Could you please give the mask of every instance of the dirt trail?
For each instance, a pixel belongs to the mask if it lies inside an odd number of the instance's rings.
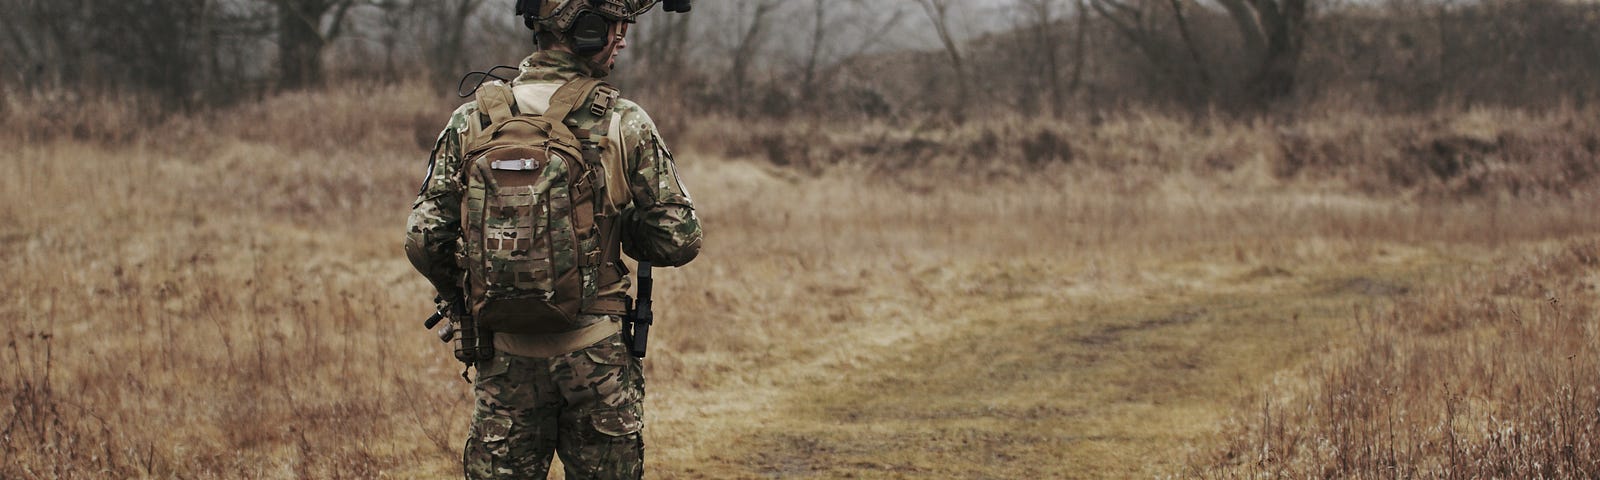
[[[1459,263],[1416,248],[1386,252],[1357,263],[1331,261],[1321,265],[1204,268],[1178,261],[1159,262],[1136,282],[1112,293],[1079,284],[1061,272],[1015,271],[1034,267],[1008,267],[990,276],[1029,280],[963,295],[942,296],[926,320],[927,332],[888,346],[863,341],[857,348],[872,349],[866,360],[771,368],[779,377],[767,388],[701,393],[700,397],[743,396],[745,408],[704,409],[680,426],[728,424],[686,461],[670,461],[659,471],[665,478],[728,477],[824,478],[853,477],[971,478],[1117,478],[1175,473],[1194,449],[1203,447],[1228,415],[1259,391],[1304,361],[1330,348],[1343,332],[1354,330],[1352,310],[1403,295]],[[993,266],[972,266],[972,275]]]

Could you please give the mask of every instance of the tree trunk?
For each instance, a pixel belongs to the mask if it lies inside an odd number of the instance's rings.
[[[1083,71],[1086,61],[1088,24],[1089,16],[1084,0],[1076,0],[1077,29],[1073,55],[1074,61],[1072,79],[1067,89],[1075,93],[1081,88]]]
[[[1056,8],[1056,0],[1023,0],[1024,13],[1033,17],[1031,29],[1034,56],[1042,57],[1037,74],[1043,77],[1042,86],[1049,100],[1049,113],[1056,118],[1064,115],[1065,103],[1061,71],[1059,43],[1055,26]]]
[[[1306,0],[1281,0],[1283,4],[1276,9],[1267,9],[1269,21],[1263,24],[1267,44],[1258,70],[1250,88],[1265,102],[1275,102],[1292,94],[1296,84],[1296,75],[1302,51],[1305,31]],[[1272,2],[1259,2],[1270,5]]]
[[[1261,107],[1291,95],[1296,83],[1295,75],[1303,48],[1307,14],[1306,0],[1218,0],[1232,18],[1248,52],[1252,55],[1255,70],[1249,78],[1246,87],[1253,101]]]
[[[1213,90],[1213,83],[1207,63],[1200,52],[1189,27],[1188,18],[1185,12],[1184,0],[1170,0],[1169,4],[1173,12],[1181,37],[1190,56],[1196,67],[1201,85],[1199,90],[1204,96],[1211,97]]]
[[[751,64],[764,39],[764,32],[769,15],[779,3],[774,1],[763,0],[756,5],[749,24],[735,49],[730,74],[735,112],[741,116],[745,114],[748,102],[748,75]]]
[[[427,64],[435,83],[441,85],[454,85],[454,80],[469,69],[465,52],[465,41],[469,22],[473,14],[482,4],[482,0],[421,0],[428,6],[426,11],[434,33],[430,47]]]
[[[1041,32],[1043,44],[1046,49],[1046,63],[1045,67],[1051,102],[1051,113],[1053,117],[1060,118],[1064,116],[1065,110],[1065,99],[1061,71],[1059,44],[1054,27],[1053,20],[1041,26]]]
[[[953,106],[957,117],[963,116],[972,97],[962,54],[950,28],[948,15],[950,4],[948,0],[917,0],[933,25],[936,33],[950,60],[957,82],[957,97]]]
[[[321,82],[322,77],[320,54],[325,45],[315,21],[321,18],[323,11],[319,9],[323,2],[300,0],[280,0],[278,10],[278,35],[280,88],[287,90],[295,90]]]
[[[803,77],[801,91],[805,94],[812,92],[815,85],[816,77],[822,46],[825,40],[827,31],[824,27],[826,23],[826,5],[825,0],[814,0],[814,11],[813,28],[808,56],[803,69]]]
[[[279,83],[280,89],[291,90],[320,85],[323,80],[321,53],[342,32],[344,16],[353,5],[353,0],[273,0],[277,8]],[[326,33],[321,26],[323,17],[331,11],[335,14]]]

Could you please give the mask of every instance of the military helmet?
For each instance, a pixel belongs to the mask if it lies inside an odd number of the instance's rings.
[[[585,13],[597,14],[605,20],[613,22],[619,21],[633,23],[638,16],[645,13],[661,0],[519,0],[516,4],[516,14],[524,18],[525,24],[532,30],[559,33],[568,33]],[[693,0],[665,0],[664,7],[665,11],[682,13],[690,11]]]

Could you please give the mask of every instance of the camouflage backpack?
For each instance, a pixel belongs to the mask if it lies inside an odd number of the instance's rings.
[[[476,94],[480,122],[465,141],[466,157],[462,180],[466,188],[461,208],[464,245],[458,260],[466,272],[465,288],[469,310],[481,327],[502,333],[557,333],[583,328],[582,315],[622,315],[627,307],[623,298],[597,297],[598,286],[610,284],[623,276],[619,260],[617,209],[608,198],[598,139],[606,133],[610,107],[618,95],[617,90],[596,79],[579,79],[557,88],[546,111],[538,116],[519,113],[512,87],[498,82],[483,85]],[[592,128],[579,128],[578,116],[586,119]]]

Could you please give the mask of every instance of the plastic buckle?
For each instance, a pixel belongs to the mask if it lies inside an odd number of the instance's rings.
[[[601,86],[597,91],[596,97],[590,106],[590,112],[596,116],[603,118],[605,114],[611,107],[616,99],[621,94],[618,90],[609,86]]]

